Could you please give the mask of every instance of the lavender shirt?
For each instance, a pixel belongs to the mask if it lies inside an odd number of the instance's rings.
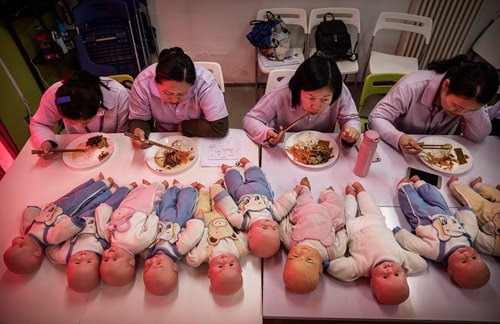
[[[449,133],[457,123],[460,123],[463,136],[473,142],[482,142],[491,131],[491,125],[487,111],[484,107],[476,111],[466,113],[461,116],[447,115],[443,109],[432,104],[444,75],[425,70],[411,73],[402,78],[375,107],[369,116],[369,128],[378,132],[382,139],[399,150],[398,141],[403,134],[429,134],[444,135]]]
[[[129,90],[124,87],[118,82],[109,78],[103,77],[99,78],[111,89],[109,90],[101,87],[103,98],[103,106],[108,109],[99,108],[95,118],[86,126],[90,131],[95,132],[113,133],[124,132],[128,130]],[[62,84],[62,82],[57,82],[48,88],[41,98],[40,104],[36,113],[32,118],[30,122],[31,139],[35,147],[39,147],[44,142],[48,140],[55,142],[55,136],[53,130],[61,119],[63,120],[66,133],[71,134],[82,134],[87,132],[84,126],[71,123],[64,118],[55,103],[55,95],[57,90]]]
[[[135,120],[133,119],[147,121],[154,117],[156,124],[155,131],[177,131],[178,124],[185,120],[204,119],[208,121],[215,121],[228,116],[228,112],[225,103],[223,94],[216,82],[211,72],[200,66],[195,65],[196,73],[196,79],[194,84],[190,89],[186,98],[178,104],[170,104],[162,101],[155,80],[157,64],[153,64],[140,73],[134,81],[131,93],[129,120]]]
[[[243,127],[249,137],[256,143],[263,145],[269,129],[279,129],[279,125],[285,127],[306,113],[302,105],[291,107],[291,91],[288,86],[290,78],[282,80],[271,92],[264,95],[254,107],[243,117]],[[346,124],[351,126],[360,131],[360,121],[356,106],[348,89],[343,83],[340,97],[336,101],[321,112],[315,115],[310,115],[293,127],[290,131],[295,132],[307,130],[313,130],[323,132],[334,132],[337,121],[341,128]]]

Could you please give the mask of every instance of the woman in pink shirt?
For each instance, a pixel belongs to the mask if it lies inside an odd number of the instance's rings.
[[[222,91],[218,86],[211,72],[200,66],[195,66],[190,57],[179,47],[162,50],[159,56],[159,62],[150,66],[140,73],[135,80],[131,91],[130,108],[130,129],[143,142],[148,136],[154,121],[154,131],[165,132],[179,132],[187,136],[212,137],[224,137],[228,130],[228,113]],[[147,146],[142,143],[141,148],[146,148]]]
[[[490,64],[482,62],[472,62],[463,54],[447,60],[432,62],[428,65],[428,69],[411,73],[400,80],[376,106],[369,116],[369,128],[378,132],[383,140],[404,153],[413,154],[418,154],[422,149],[414,138],[407,134],[448,134],[459,122],[462,135],[473,142],[482,142],[491,131],[491,123],[487,112],[484,106],[494,97],[498,88],[498,75],[495,69]]]

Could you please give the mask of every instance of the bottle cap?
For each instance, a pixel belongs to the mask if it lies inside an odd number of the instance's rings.
[[[379,140],[379,135],[376,131],[372,130],[367,130],[364,134],[364,139],[366,139],[370,141],[374,142]]]

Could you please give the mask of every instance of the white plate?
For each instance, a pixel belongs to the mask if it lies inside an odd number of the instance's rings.
[[[453,161],[451,165],[451,169],[438,165],[430,163],[426,157],[425,153],[429,153],[437,157],[445,155],[447,153],[446,150],[434,149],[425,149],[417,156],[421,161],[429,167],[435,170],[440,171],[444,173],[451,174],[458,174],[466,172],[473,166],[473,159],[471,154],[468,149],[459,143],[451,139],[443,137],[435,136],[431,136],[420,139],[418,142],[422,142],[426,144],[452,144],[451,154],[454,160],[457,158],[454,148],[461,148],[464,154],[467,158],[467,163],[460,165],[458,161]]]
[[[155,157],[161,156],[165,149],[154,146],[147,150],[145,160],[149,167],[154,170],[163,173],[177,173],[185,170],[192,166],[195,163],[198,156],[198,149],[196,144],[194,140],[190,138],[183,136],[178,135],[174,135],[163,138],[157,142],[164,144],[183,151],[191,151],[191,160],[184,164],[171,167],[164,167],[157,163]]]
[[[84,169],[96,166],[106,161],[110,157],[114,150],[114,142],[110,137],[103,133],[90,133],[78,137],[69,143],[65,148],[68,149],[76,149],[83,148],[87,150],[86,152],[65,152],[62,156],[63,162],[69,167],[77,169]],[[92,137],[96,137],[97,136],[102,136],[106,138],[109,145],[107,147],[99,148],[90,148],[86,146],[87,140]]]
[[[295,163],[302,166],[309,168],[322,168],[332,164],[332,163],[336,161],[339,155],[339,148],[337,144],[331,137],[326,134],[320,132],[314,131],[302,131],[294,134],[287,139],[285,143],[285,151],[288,157]],[[304,144],[312,143],[311,144],[315,143],[320,140],[324,140],[329,141],[329,146],[332,150],[333,157],[327,161],[321,164],[314,164],[316,165],[309,164],[305,164],[295,160],[293,156],[287,149],[297,143],[301,142]]]

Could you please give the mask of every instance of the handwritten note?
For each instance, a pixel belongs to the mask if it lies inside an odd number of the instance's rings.
[[[233,132],[230,129],[228,133],[224,138],[216,139],[209,139],[205,141],[202,150],[202,160],[201,162],[202,166],[221,166],[222,164],[233,165],[241,158],[242,150],[241,146],[243,133],[237,132]]]

